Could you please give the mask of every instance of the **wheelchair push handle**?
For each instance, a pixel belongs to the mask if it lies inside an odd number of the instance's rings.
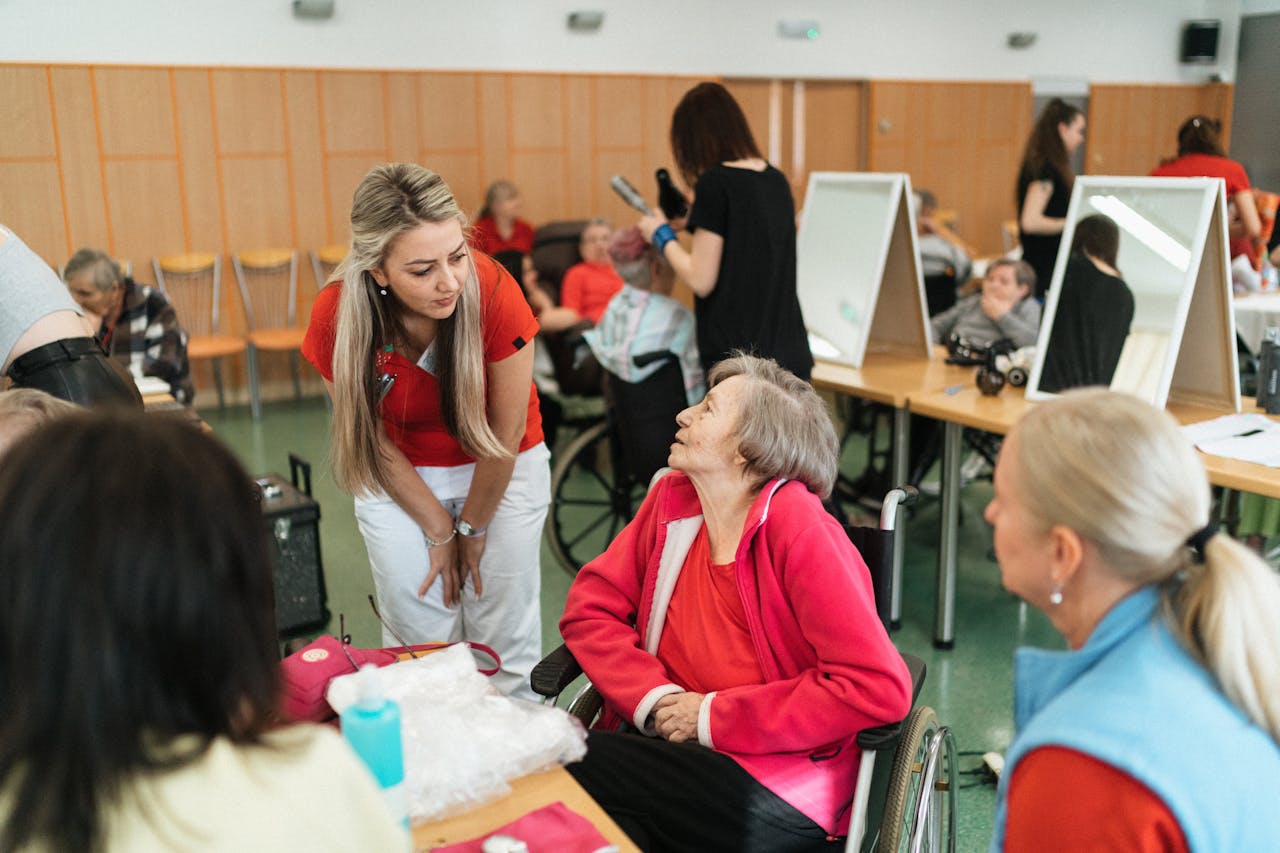
[[[905,484],[889,491],[882,500],[881,521],[880,525],[882,529],[891,531],[896,529],[897,523],[898,507],[909,506],[915,503],[919,496],[918,490],[909,484]]]

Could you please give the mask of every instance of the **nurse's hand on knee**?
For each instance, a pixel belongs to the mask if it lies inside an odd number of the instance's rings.
[[[458,537],[459,541],[458,551],[459,577],[459,584],[464,583],[469,575],[472,581],[475,596],[478,600],[482,594],[482,583],[480,569],[480,563],[486,546],[487,538],[486,534],[481,533],[476,535]]]
[[[456,567],[458,555],[456,536],[451,540],[428,548],[429,570],[418,590],[418,597],[423,598],[439,577],[443,584],[443,599],[446,606],[454,606],[458,597],[458,585]]]

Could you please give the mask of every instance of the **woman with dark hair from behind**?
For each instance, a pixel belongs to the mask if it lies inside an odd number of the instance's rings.
[[[1185,121],[1178,133],[1178,153],[1176,159],[1162,164],[1151,172],[1152,177],[1210,177],[1223,179],[1226,186],[1226,195],[1229,205],[1230,257],[1246,256],[1256,269],[1261,247],[1253,243],[1261,234],[1262,225],[1247,174],[1241,164],[1226,157],[1220,137],[1220,122],[1203,115],[1196,115]]]
[[[688,252],[676,240],[673,228],[659,211],[643,218],[639,224],[645,236],[695,293],[697,343],[706,371],[737,349],[773,360],[802,379],[808,380],[813,363],[796,290],[796,231],[794,202],[786,176],[763,158],[741,109],[727,89],[717,83],[702,82],[687,92],[673,113],[670,137],[675,161],[685,183],[695,191],[686,227],[694,235]]]
[[[1084,139],[1086,121],[1082,110],[1055,97],[1042,111],[1036,121],[1024,152],[1017,183],[1016,199],[1019,209],[1019,228],[1022,256],[1035,270],[1037,283],[1036,297],[1042,299],[1048,290],[1066,221],[1067,210],[1075,176],[1069,161]]]
[[[0,469],[0,693],[8,698],[0,722],[0,850],[277,849],[408,849],[408,836],[395,824],[369,774],[335,733],[314,725],[272,730],[279,693],[271,565],[261,511],[252,482],[225,447],[186,423],[154,415],[98,412],[60,417],[13,446]]]
[[[1114,221],[1100,213],[1077,221],[1038,386],[1041,391],[1056,392],[1067,388],[1094,385],[1109,386],[1129,332],[1135,308],[1133,295],[1116,266],[1120,232]]]

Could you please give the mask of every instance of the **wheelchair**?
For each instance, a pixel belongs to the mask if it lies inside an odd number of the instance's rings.
[[[583,564],[599,555],[634,515],[654,474],[664,466],[677,428],[674,417],[688,405],[679,358],[665,351],[638,355],[632,360],[640,367],[662,361],[658,370],[641,382],[629,383],[604,370],[601,384],[606,407],[603,417],[583,429],[557,457],[552,471],[551,502],[545,529],[548,546],[565,571],[574,576]]]
[[[956,851],[956,749],[951,729],[940,724],[932,708],[916,704],[927,672],[923,661],[912,655],[902,654],[912,681],[912,707],[905,720],[860,732],[856,739],[862,754],[850,814],[850,825],[844,848],[847,853],[885,853],[889,851]],[[881,502],[881,527],[849,527],[845,528],[870,569],[879,617],[887,628],[893,542],[899,507],[913,502],[918,495],[910,486],[891,490]],[[531,672],[531,687],[549,704],[555,704],[561,694],[582,675],[582,669],[564,644],[547,655]],[[565,709],[589,727],[602,709],[603,699],[589,682],[574,695]]]

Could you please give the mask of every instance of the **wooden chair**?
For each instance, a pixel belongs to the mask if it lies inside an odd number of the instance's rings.
[[[221,257],[212,253],[189,253],[155,257],[152,262],[157,284],[174,307],[181,324],[188,332],[188,360],[211,359],[220,408],[226,407],[221,369],[222,358],[247,351],[247,341],[242,337],[222,333],[220,322],[221,288]]]
[[[305,332],[297,323],[297,253],[295,249],[275,248],[230,253],[246,313],[252,417],[260,420],[261,411],[258,351],[288,352],[296,398],[301,399],[301,392],[298,357]]]
[[[312,249],[309,253],[317,291],[326,286],[333,278],[333,274],[337,266],[346,256],[349,250],[348,246],[344,244],[333,244],[317,249]]]

